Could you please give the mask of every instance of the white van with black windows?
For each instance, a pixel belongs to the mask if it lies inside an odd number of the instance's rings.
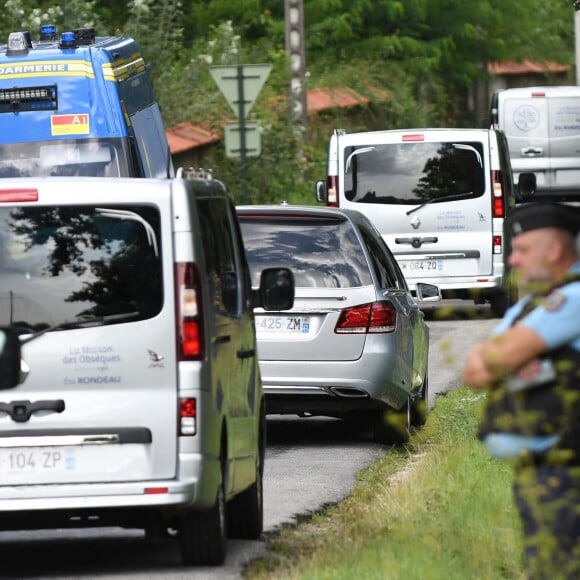
[[[350,133],[336,129],[330,139],[326,180],[316,183],[317,200],[331,206],[356,209],[367,215],[378,228],[398,262],[413,292],[418,281],[433,284],[440,288],[444,298],[472,299],[477,303],[489,302],[495,313],[501,315],[518,294],[507,268],[507,253],[509,246],[503,230],[504,219],[509,207],[515,204],[513,180],[506,140],[502,132],[485,129],[451,129],[419,128],[413,129]]]
[[[176,537],[184,564],[219,565],[225,560],[228,536],[255,539],[262,533],[262,480],[265,443],[265,407],[257,356],[253,307],[288,309],[293,303],[293,275],[286,269],[264,270],[259,290],[252,290],[234,204],[225,185],[207,173],[181,174],[176,179],[36,178],[6,179],[0,183],[0,325],[20,338],[22,358],[19,380],[2,381],[0,395],[0,530],[108,526],[146,529],[148,536]]]

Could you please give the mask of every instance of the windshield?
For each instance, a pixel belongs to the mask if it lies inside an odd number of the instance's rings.
[[[483,161],[483,147],[481,142],[439,142],[433,143],[420,142],[377,145],[367,145],[344,148],[344,185],[345,197],[352,202],[416,205],[453,199],[467,199],[481,196],[485,190],[485,175]]]
[[[118,322],[125,314],[132,320],[142,320],[156,315],[162,308],[162,272],[160,246],[159,215],[155,207],[116,205],[107,207],[81,206],[0,208],[0,324],[20,328],[23,332],[40,331],[47,328],[95,317],[110,317],[111,322]]]
[[[90,140],[55,140],[40,142],[33,142],[0,144],[0,178],[60,176],[122,177],[133,175],[127,143],[125,139],[92,139]]]

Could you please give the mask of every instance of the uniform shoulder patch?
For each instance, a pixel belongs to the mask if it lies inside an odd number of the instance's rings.
[[[564,304],[566,300],[566,296],[562,292],[558,290],[554,290],[546,299],[544,306],[546,310],[553,312],[559,310]]]

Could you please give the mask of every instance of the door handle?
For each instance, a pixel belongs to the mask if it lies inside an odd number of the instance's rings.
[[[215,338],[214,342],[217,344],[227,343],[231,341],[231,336],[229,335],[220,335]]]
[[[526,147],[528,148],[523,148],[521,149],[521,153],[523,157],[531,157],[542,156],[543,154],[543,148],[539,147]]]
[[[44,400],[32,402],[27,400],[21,400],[19,401],[13,401],[9,403],[0,403],[0,412],[3,412],[7,414],[16,422],[27,422],[34,413],[42,411],[50,411],[58,413],[64,412],[65,404],[64,400]]]

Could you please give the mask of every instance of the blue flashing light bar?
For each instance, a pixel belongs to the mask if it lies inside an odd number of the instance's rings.
[[[41,34],[44,35],[51,35],[55,34],[56,30],[56,26],[53,24],[47,24],[41,26]]]
[[[61,32],[60,47],[63,48],[76,47],[76,36],[74,32]]]

